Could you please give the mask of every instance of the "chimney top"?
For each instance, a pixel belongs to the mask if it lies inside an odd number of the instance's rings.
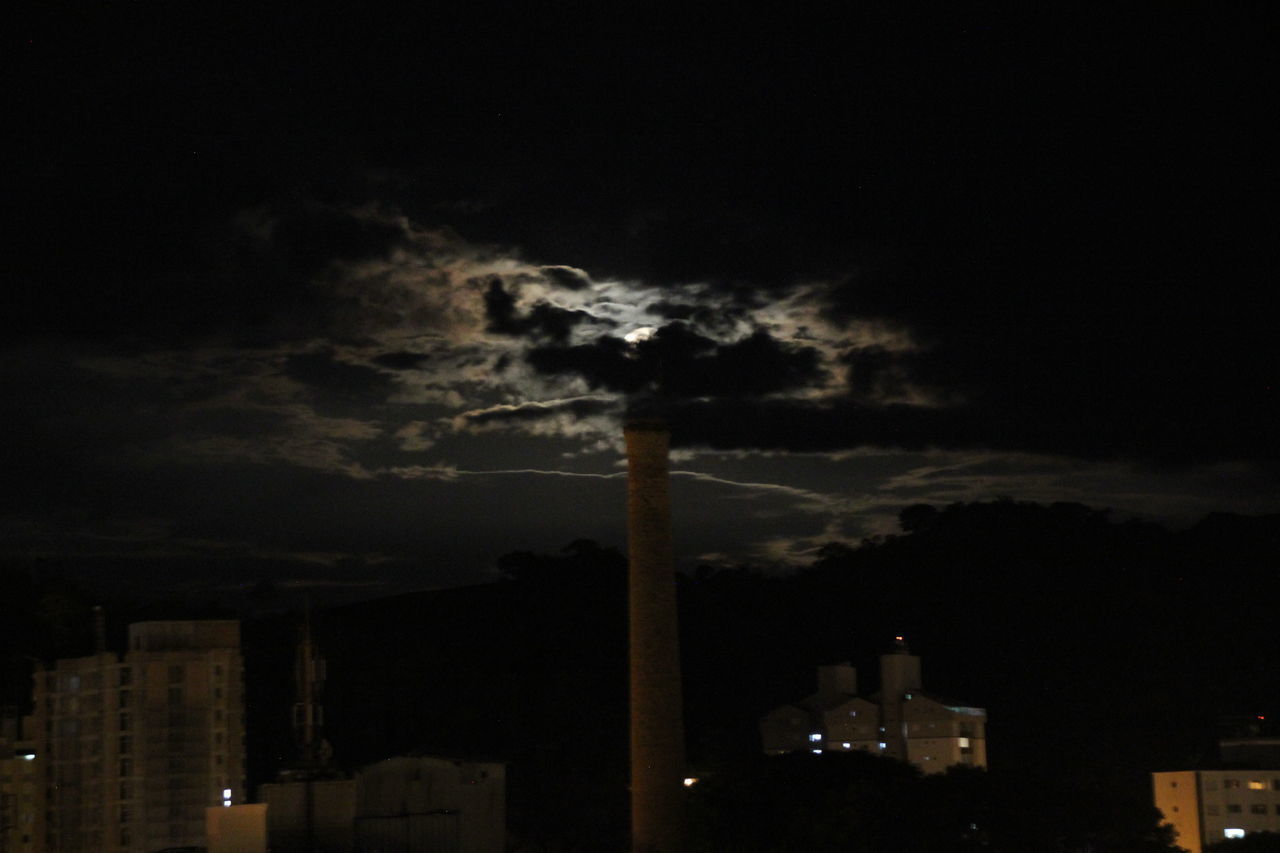
[[[624,424],[624,431],[655,432],[668,432],[669,428],[665,420],[657,417],[629,417]]]

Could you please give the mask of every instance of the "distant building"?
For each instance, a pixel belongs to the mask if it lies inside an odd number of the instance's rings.
[[[346,853],[354,849],[356,783],[354,779],[331,778],[325,779],[302,778],[296,781],[285,781],[260,785],[259,797],[267,807],[267,830],[271,853]]]
[[[123,658],[102,650],[88,657],[57,660],[50,668],[36,672],[31,733],[47,819],[44,835],[31,853],[143,853],[173,846],[206,846],[206,807],[239,804],[245,799],[243,670],[238,621],[146,621],[129,627],[129,647]]]
[[[23,721],[16,712],[0,715],[0,850],[4,853],[35,853],[43,849],[44,799],[34,742],[25,736]]]
[[[1280,832],[1280,770],[1236,769],[1213,769],[1158,772],[1152,774],[1155,805],[1177,832],[1175,843],[1193,853],[1200,853],[1206,845],[1263,831]]]
[[[502,853],[505,849],[505,764],[493,762],[473,762],[428,756],[407,756],[389,759],[364,768],[357,775],[355,836],[358,849],[403,853],[421,850],[438,850],[453,853]]]
[[[493,762],[475,762],[432,756],[401,756],[369,765],[356,773],[354,779],[307,779],[263,785],[260,793],[266,804],[270,849],[275,853],[343,853],[353,849],[397,853],[434,850],[450,853],[502,853],[505,849],[505,764]]]
[[[858,694],[856,670],[847,662],[818,668],[818,692],[800,701],[774,709],[759,721],[764,751],[771,756],[800,751],[866,751],[909,762],[927,773],[940,772],[952,765],[986,767],[985,709],[944,699],[925,692],[922,687],[920,658],[911,654],[900,636],[892,652],[880,657],[881,690],[865,697]]]

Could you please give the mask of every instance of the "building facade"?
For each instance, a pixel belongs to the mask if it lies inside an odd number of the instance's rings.
[[[31,735],[46,817],[41,850],[69,853],[140,853],[172,846],[205,846],[205,807],[243,803],[245,795],[243,670],[238,623],[234,620],[145,622],[130,626],[127,652],[121,657],[109,652],[58,661],[35,676]]]
[[[44,799],[34,744],[26,734],[30,720],[25,721],[15,713],[0,716],[0,853],[35,853],[43,848]]]
[[[807,750],[816,753],[828,751],[866,751],[911,763],[926,773],[940,772],[953,765],[987,767],[985,728],[987,716],[984,709],[930,695],[922,689],[921,658],[910,654],[902,638],[896,638],[894,650],[880,658],[881,690],[868,696],[858,695],[856,670],[847,663],[818,667],[818,692],[798,702],[774,709],[759,721],[764,752],[775,755]]]
[[[1215,769],[1159,772],[1152,774],[1155,805],[1177,832],[1175,843],[1193,853],[1200,853],[1206,845],[1260,831],[1280,832],[1280,770],[1237,769]]]

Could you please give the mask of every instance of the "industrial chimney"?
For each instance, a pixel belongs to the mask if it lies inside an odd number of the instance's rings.
[[[664,421],[653,419],[632,419],[624,426],[628,463],[631,796],[633,853],[679,853],[683,848],[683,780],[685,772],[681,682],[668,472],[669,431]]]

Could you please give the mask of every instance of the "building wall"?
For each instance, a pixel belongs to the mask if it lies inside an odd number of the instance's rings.
[[[1227,831],[1250,833],[1265,831],[1280,832],[1280,770],[1246,770],[1169,771],[1152,774],[1155,805],[1180,834],[1176,843],[1196,853],[1205,845],[1231,838]]]
[[[1200,806],[1197,788],[1198,784],[1198,775],[1194,770],[1153,773],[1153,791],[1156,808],[1162,813],[1164,821],[1173,825],[1177,834],[1175,843],[1193,853],[1202,853],[1202,827],[1200,821]]]
[[[414,850],[464,851],[468,853],[502,853],[505,848],[505,766],[500,763],[467,762],[435,757],[398,757],[367,767],[357,775],[356,841],[359,849],[376,849],[391,853],[407,853]]]
[[[268,853],[267,820],[267,806],[263,804],[243,804],[241,805],[207,807],[206,812],[206,836],[208,840],[208,853]]]
[[[122,661],[110,653],[59,661],[34,677],[34,735],[47,805],[46,849],[66,853],[140,853],[169,846],[205,844],[205,807],[244,802],[243,677],[237,622],[233,621],[147,622],[130,627],[129,650]]]
[[[0,850],[4,853],[37,853],[43,849],[43,830],[44,799],[41,774],[34,742],[25,737],[25,728],[18,717],[0,720]]]
[[[1201,804],[1200,818],[1205,843],[1224,840],[1227,828],[1242,829],[1247,833],[1262,831],[1280,832],[1280,771],[1238,770],[1199,771],[1199,789]]]
[[[267,826],[272,853],[342,853],[353,850],[356,796],[354,780],[330,779],[267,784],[260,787],[260,797],[268,807]]]

